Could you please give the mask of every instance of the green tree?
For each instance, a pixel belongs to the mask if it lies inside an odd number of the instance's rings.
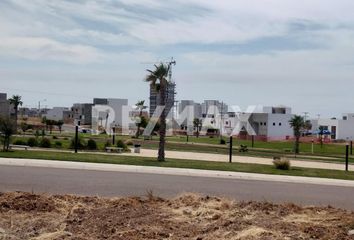
[[[193,121],[194,128],[195,128],[197,132],[196,131],[197,138],[199,137],[199,133],[202,126],[202,122],[201,119],[197,118],[196,117]]]
[[[9,118],[0,118],[0,132],[3,142],[3,151],[7,151],[9,150],[10,140],[12,135],[16,133],[16,126],[15,121]]]
[[[62,120],[58,120],[60,121],[56,121],[56,125],[58,128],[60,132],[60,135],[62,131],[62,127],[64,123]]]
[[[159,118],[160,127],[159,130],[159,142],[158,157],[158,161],[165,161],[165,147],[166,125],[166,115],[167,115],[165,107],[166,105],[166,98],[167,92],[168,82],[167,78],[170,70],[170,65],[165,64],[161,63],[158,65],[154,65],[156,69],[152,70],[146,70],[150,73],[146,77],[145,81],[150,84],[152,88],[156,90],[158,96],[159,102],[158,104],[164,108]]]
[[[303,117],[298,115],[294,115],[289,121],[290,125],[293,129],[295,140],[294,151],[297,155],[300,151],[299,146],[300,141],[301,133],[305,126],[305,122]]]
[[[9,103],[13,106],[15,113],[15,128],[17,131],[17,124],[18,116],[18,112],[19,106],[22,106],[23,102],[21,100],[22,97],[18,95],[14,95],[9,99]]]
[[[144,105],[145,103],[145,101],[143,100],[140,101],[138,101],[135,106],[136,106],[136,108],[139,112],[139,119],[136,124],[137,124],[137,127],[136,138],[139,138],[140,134],[140,128],[142,127],[142,123],[143,111],[148,107]]]
[[[50,134],[52,134],[52,131],[55,124],[56,126],[56,121],[54,120],[46,119],[45,122],[47,130],[49,127]]]

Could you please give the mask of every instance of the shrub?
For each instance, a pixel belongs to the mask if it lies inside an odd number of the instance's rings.
[[[226,145],[226,141],[224,139],[220,139],[220,144],[224,145],[225,143]]]
[[[87,149],[90,150],[97,150],[97,145],[95,140],[91,139],[89,139],[87,143]]]
[[[105,149],[107,147],[111,147],[112,144],[111,143],[109,140],[107,140],[104,145]]]
[[[61,148],[62,146],[62,142],[58,141],[55,142],[55,147],[57,148]]]
[[[49,138],[45,138],[45,137],[41,139],[40,143],[40,147],[45,148],[50,148],[51,146],[51,142]]]
[[[40,136],[40,131],[37,129],[35,133],[35,136],[38,137]]]
[[[80,137],[78,137],[78,149],[83,149],[85,148],[85,144],[84,140]],[[71,142],[70,147],[71,149],[75,149],[75,137],[71,139]]]
[[[126,144],[121,140],[118,140],[116,146],[119,148],[123,148],[123,150],[127,150],[128,149]]]
[[[15,140],[13,144],[16,145],[27,145],[27,144],[24,140],[18,139],[19,140]]]
[[[289,160],[285,158],[275,157],[273,157],[273,163],[276,168],[282,170],[289,170],[291,166],[291,164]]]
[[[127,146],[132,146],[133,145],[133,141],[129,139],[124,142]]]
[[[51,137],[54,139],[58,139],[58,137],[54,135]]]
[[[27,145],[31,147],[33,147],[38,146],[38,142],[36,138],[32,137],[27,140]]]

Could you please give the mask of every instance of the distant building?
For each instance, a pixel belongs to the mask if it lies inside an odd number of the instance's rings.
[[[63,107],[54,107],[53,109],[49,109],[46,114],[41,115],[47,119],[52,120],[58,121],[64,119],[64,113],[65,111],[69,111],[69,108]]]
[[[193,116],[190,116],[192,121],[196,118],[200,119],[202,117],[202,113],[201,104],[197,103],[192,100],[181,100],[178,105],[178,117],[182,122],[182,120],[184,121],[180,124],[184,125],[180,127],[185,128],[186,128],[187,122],[187,120],[185,119],[181,119],[187,117],[182,115],[184,111],[185,111],[187,107],[192,107],[193,109]]]
[[[318,132],[319,128],[322,127],[323,129],[328,131],[332,140],[354,140],[354,113],[345,113],[347,114],[343,114],[341,119],[331,118],[333,119],[319,119],[313,120],[311,121],[312,125],[312,132],[314,133]]]
[[[38,114],[39,112],[37,108],[32,108],[23,107],[19,108],[19,116],[24,117],[36,117],[40,116]]]
[[[204,101],[201,105],[202,117],[204,118],[208,117],[208,114],[210,118],[211,116],[209,115],[213,115],[215,117],[219,114],[224,114],[228,112],[228,105],[218,100],[204,100]]]
[[[110,107],[114,110],[115,118],[115,125],[118,126],[122,126],[123,124],[123,110],[124,106],[128,106],[128,99],[109,98],[94,98],[93,103],[95,105],[106,105]]]
[[[63,119],[65,123],[75,123],[75,121],[80,121],[80,125],[91,125],[92,121],[92,108],[93,104],[89,103],[75,103],[69,111],[63,111]]]
[[[7,99],[7,94],[5,93],[0,93],[0,117],[8,117],[10,113],[10,105]]]
[[[176,84],[173,82],[169,82],[167,87],[166,96],[166,104],[165,111],[167,114],[170,113],[173,108],[175,104]],[[157,106],[159,105],[160,101],[159,97],[155,89],[150,85],[150,99],[149,97],[150,103],[149,111],[150,117],[151,117],[155,111]]]
[[[221,131],[222,134],[232,134],[235,129],[239,127],[241,129],[236,129],[240,138],[246,139],[253,135],[260,140],[285,140],[293,137],[293,130],[290,125],[289,122],[293,115],[291,112],[291,108],[285,107],[278,107],[260,106],[250,113],[244,112],[246,113],[226,112],[220,113],[217,107],[209,109],[209,114],[203,114],[203,126],[206,126],[210,129],[215,129]]]
[[[263,136],[267,138],[267,140],[283,140],[288,139],[293,136],[293,130],[289,122],[294,115],[291,113],[291,108],[287,107],[275,107],[269,106],[267,107],[263,107],[262,111],[257,113],[257,112],[252,114],[249,120],[250,121],[255,132],[257,136]]]

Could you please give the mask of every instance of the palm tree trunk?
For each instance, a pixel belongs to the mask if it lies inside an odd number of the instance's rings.
[[[166,111],[165,107],[166,103],[166,87],[168,87],[164,84],[161,84],[161,88],[159,93],[160,95],[160,105],[164,107],[164,108],[161,114],[160,119],[159,138],[160,136],[159,144],[158,157],[158,161],[165,161],[165,145],[166,125]]]
[[[299,147],[300,137],[297,136],[295,142],[295,153],[298,154],[299,154]]]
[[[18,113],[18,109],[16,106],[14,110],[15,110],[15,133],[17,133],[17,127]]]

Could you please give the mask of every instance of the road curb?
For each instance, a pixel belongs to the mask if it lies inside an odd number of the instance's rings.
[[[51,160],[27,159],[5,158],[0,158],[0,165],[10,166],[29,167],[59,168],[64,169],[86,170],[99,171],[122,172],[155,174],[200,177],[232,179],[244,180],[265,181],[278,182],[295,183],[312,184],[333,186],[354,187],[354,181],[324,178],[302,177],[295,176],[275,175],[235,172],[224,171],[206,170],[192,169],[178,168],[156,167],[146,166],[124,165],[115,164],[97,163],[74,162]]]

